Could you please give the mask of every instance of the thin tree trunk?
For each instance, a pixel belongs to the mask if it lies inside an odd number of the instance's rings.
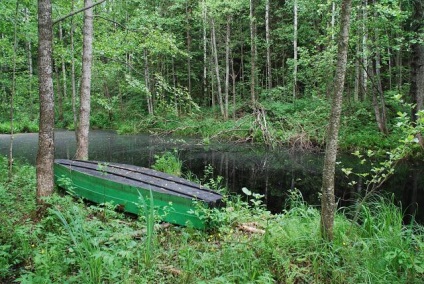
[[[72,94],[72,102],[73,120],[74,128],[76,131],[77,127],[77,118],[76,97],[76,87],[75,66],[75,58],[74,37],[74,27],[73,18],[71,18],[71,28],[70,32],[71,50],[71,74]],[[74,0],[72,0],[72,10],[74,7]]]
[[[59,72],[58,65],[56,64],[54,64],[55,68],[56,82],[56,92],[58,108],[58,115],[59,115],[58,119],[59,121],[63,121],[64,117],[63,110],[63,95],[61,91],[60,75]]]
[[[381,63],[381,59],[379,50],[377,49],[376,53],[375,66],[375,75],[378,92],[378,98],[380,98],[376,100],[376,107],[379,108],[379,117],[378,124],[380,131],[384,134],[388,134],[387,124],[386,117],[387,117],[386,112],[384,93],[381,80],[381,67],[380,69]]]
[[[374,90],[373,101],[373,105],[375,109],[377,122],[380,132],[384,134],[388,134],[386,118],[386,110],[385,103],[384,92],[381,80],[381,53],[379,47],[379,32],[378,28],[374,28],[374,34],[375,54],[373,67],[375,68],[374,77],[374,82],[376,86],[378,97]],[[374,14],[375,19],[379,18],[376,11]],[[373,4],[376,5],[376,1],[373,0]]]
[[[355,65],[355,69],[354,88],[354,102],[358,102],[359,100],[359,88],[361,80],[360,65],[359,59],[360,57],[360,51],[359,36],[358,39],[356,47]]]
[[[362,5],[363,12],[362,15],[363,19],[362,30],[362,60],[363,68],[361,84],[362,83],[361,89],[363,93],[362,94],[362,98],[364,102],[367,98],[367,94],[368,88],[367,90],[368,78],[368,47],[367,49],[368,43],[367,44],[368,38],[368,31],[367,27],[368,15],[367,9],[368,11],[368,0],[363,0]]]
[[[17,35],[18,21],[17,16],[18,18],[19,1],[16,1],[15,17],[14,22],[14,36],[12,66],[13,64],[12,77],[12,86],[10,103],[10,133],[9,156],[9,161],[8,159],[9,166],[8,177],[9,181],[12,181],[13,173],[13,153],[14,131],[14,100],[16,93],[16,68],[17,46]]]
[[[192,85],[191,80],[191,43],[190,24],[191,13],[191,9],[189,6],[189,4],[190,0],[187,0],[186,5],[186,29],[187,47],[187,51],[188,55],[187,60],[188,83],[188,93],[191,94]]]
[[[250,85],[251,91],[251,100],[253,105],[255,105],[256,101],[256,48],[256,37],[255,28],[254,7],[254,0],[250,0],[250,25],[251,47],[251,87]]]
[[[68,97],[67,96],[67,80],[65,64],[65,60],[63,54],[62,53],[61,57],[62,79],[62,93],[64,98]],[[63,40],[63,34],[62,25],[60,22],[59,27],[59,38],[62,43]]]
[[[147,92],[146,97],[147,95],[146,100],[148,108],[148,111],[149,115],[153,115],[154,113],[153,105],[153,101],[150,84],[150,74],[148,57],[146,48],[145,50],[144,48],[144,62],[145,80],[145,84]],[[175,79],[175,72],[173,72],[173,76]],[[173,60],[172,63],[173,65]]]
[[[236,115],[236,78],[237,76],[235,72],[234,65],[234,59],[232,54],[231,59],[231,65],[232,73],[231,78],[232,76],[232,87],[233,105],[233,118],[235,121]]]
[[[225,59],[226,63],[225,71],[226,69],[225,76],[225,82],[224,113],[224,119],[228,119],[229,115],[228,113],[229,109],[229,87],[230,79],[229,81],[230,73],[230,44],[231,20],[231,16],[229,15],[227,16],[226,31],[226,41],[225,46],[226,44],[226,48]]]
[[[334,181],[336,160],[337,156],[338,140],[338,133],[339,133],[343,94],[347,62],[348,43],[350,22],[351,4],[351,0],[343,0],[341,10],[341,15],[340,32],[338,42],[338,49],[336,73],[334,80],[334,89],[329,127],[327,135],[326,149],[324,161],[322,189],[321,206],[321,233],[323,238],[331,241],[333,238],[333,231],[336,206],[334,193],[335,189]]]
[[[393,78],[392,57],[392,53],[390,47],[388,47],[387,50],[388,59],[388,63],[389,81],[389,90],[392,90],[393,86]],[[386,36],[389,38],[389,35]]]
[[[80,106],[77,140],[76,159],[87,160],[88,158],[89,136],[90,119],[91,97],[91,78],[92,56],[93,28],[93,7],[85,10],[84,11],[83,46],[82,78],[81,81]],[[88,7],[92,5],[92,0],[85,0],[85,7]]]
[[[218,56],[216,40],[215,26],[214,19],[211,20],[212,26],[212,45],[215,69],[217,85],[218,95],[218,102],[220,107],[221,113],[222,116],[225,117],[225,112],[222,97],[222,93],[220,75],[219,69]]]
[[[332,1],[332,5],[331,22],[331,40],[334,41],[335,39],[335,25],[336,9],[336,5],[335,1]]]
[[[402,65],[402,47],[400,44],[399,48],[396,53],[396,57],[395,61],[397,73],[396,75],[397,83],[396,81],[397,87],[397,89],[400,93],[403,82],[402,73],[403,66]]]
[[[266,62],[267,62],[266,66],[267,80],[266,78],[267,84],[267,88],[270,89],[272,88],[272,75],[271,54],[271,48],[270,33],[269,16],[270,4],[270,0],[266,0],[265,20],[266,36]]]
[[[297,47],[298,41],[297,42],[298,34],[298,5],[297,0],[294,0],[294,23],[293,27],[294,29],[293,42],[293,46],[294,58],[293,56],[294,61],[293,78],[293,101],[296,99],[297,95],[297,83],[298,63],[298,45]]]
[[[215,92],[214,88],[215,84],[214,79],[215,77],[213,73],[214,73],[214,71],[212,67],[214,65],[213,62],[213,46],[212,41],[213,43],[212,36],[211,37],[211,54],[209,59],[210,63],[210,74],[211,82],[210,87],[211,85],[211,92],[210,90],[211,99],[210,97],[212,109],[215,109],[216,104],[215,99]]]
[[[52,6],[50,0],[38,0],[38,65],[39,87],[40,112],[38,149],[36,161],[37,193],[37,204],[43,204],[43,197],[50,195],[53,191],[54,187],[54,175],[53,171],[54,157],[54,102],[52,70],[52,43],[53,39],[52,28]]]
[[[206,28],[207,22],[207,11],[206,4],[205,0],[203,0],[202,4],[203,4],[202,12],[203,26],[203,83],[203,98],[206,98],[207,92],[207,66],[208,62],[207,55],[207,32]]]
[[[33,100],[32,94],[33,90],[32,81],[33,83],[33,63],[32,54],[31,39],[28,33],[27,36],[27,46],[28,74],[29,72],[28,81],[28,96],[30,100],[31,105],[34,105]],[[29,116],[32,121],[35,118],[34,107],[31,106],[29,109]],[[25,8],[25,22],[29,23],[30,20],[29,9]]]

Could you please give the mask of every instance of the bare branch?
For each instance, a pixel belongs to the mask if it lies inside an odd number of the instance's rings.
[[[93,4],[87,7],[82,8],[69,14],[58,19],[54,21],[53,22],[53,26],[58,23],[62,21],[79,13],[96,6],[108,0],[100,0],[100,1]]]

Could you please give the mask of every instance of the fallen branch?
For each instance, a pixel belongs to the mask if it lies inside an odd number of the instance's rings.
[[[257,228],[257,223],[244,223],[246,224],[241,224],[237,226],[238,229],[244,232],[251,233],[260,234],[264,234],[265,232],[265,230]]]

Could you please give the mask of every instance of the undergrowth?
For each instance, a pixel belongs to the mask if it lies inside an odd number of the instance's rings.
[[[272,146],[287,146],[297,150],[309,150],[324,149],[326,133],[328,127],[330,106],[327,99],[317,97],[297,99],[294,103],[269,100],[265,100],[259,105],[263,108],[266,122],[266,128],[257,126],[257,119],[255,110],[248,104],[239,104],[236,108],[235,117],[231,117],[227,120],[222,119],[217,110],[206,109],[186,115],[177,116],[172,114],[149,116],[136,116],[119,124],[117,131],[121,134],[130,134],[144,132],[159,134],[173,134],[187,136],[201,137],[206,144],[212,140],[221,140],[241,142],[254,142],[268,144]],[[388,123],[389,135],[385,135],[379,132],[375,120],[373,110],[369,103],[346,103],[343,108],[342,125],[340,131],[340,140],[339,145],[342,150],[349,151],[368,149],[389,149],[395,145],[402,136],[396,125],[397,111],[408,111],[402,103],[393,99],[389,101]]]
[[[38,121],[34,120],[35,121],[31,121],[27,119],[23,119],[25,120],[14,121],[13,126],[13,132],[16,133],[25,133],[38,132]],[[10,122],[1,122],[0,125],[0,134],[10,134],[11,130]]]
[[[0,283],[9,283],[16,281],[23,283],[424,283],[424,228],[414,223],[405,226],[402,222],[402,211],[389,200],[378,196],[362,205],[357,223],[353,223],[340,211],[336,214],[334,242],[330,243],[322,241],[319,231],[320,214],[318,209],[307,205],[298,191],[289,191],[286,209],[279,214],[272,215],[264,208],[260,195],[251,194],[245,189],[248,199],[237,196],[226,196],[226,206],[220,210],[214,209],[207,212],[215,221],[213,228],[203,231],[177,226],[162,227],[156,223],[152,234],[151,227],[151,212],[136,218],[117,212],[111,204],[100,207],[86,204],[67,195],[63,196],[56,193],[45,201],[50,207],[40,219],[35,214],[35,168],[20,164],[15,165],[13,181],[7,182],[7,160],[0,157],[0,248]],[[220,182],[208,176],[204,183],[219,186]],[[345,214],[350,208],[344,208]]]

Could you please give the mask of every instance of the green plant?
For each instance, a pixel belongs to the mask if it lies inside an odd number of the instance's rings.
[[[153,169],[177,176],[181,176],[182,165],[182,161],[178,158],[178,154],[177,150],[174,150],[174,152],[166,152],[160,156],[159,155],[155,155],[155,162],[152,166]]]
[[[155,233],[154,229],[155,221],[155,213],[153,195],[152,191],[150,189],[150,197],[146,200],[139,192],[139,201],[141,204],[141,210],[143,214],[144,219],[146,223],[146,235],[145,246],[143,251],[144,257],[144,263],[150,267],[152,263],[152,259],[154,251],[155,241]]]

